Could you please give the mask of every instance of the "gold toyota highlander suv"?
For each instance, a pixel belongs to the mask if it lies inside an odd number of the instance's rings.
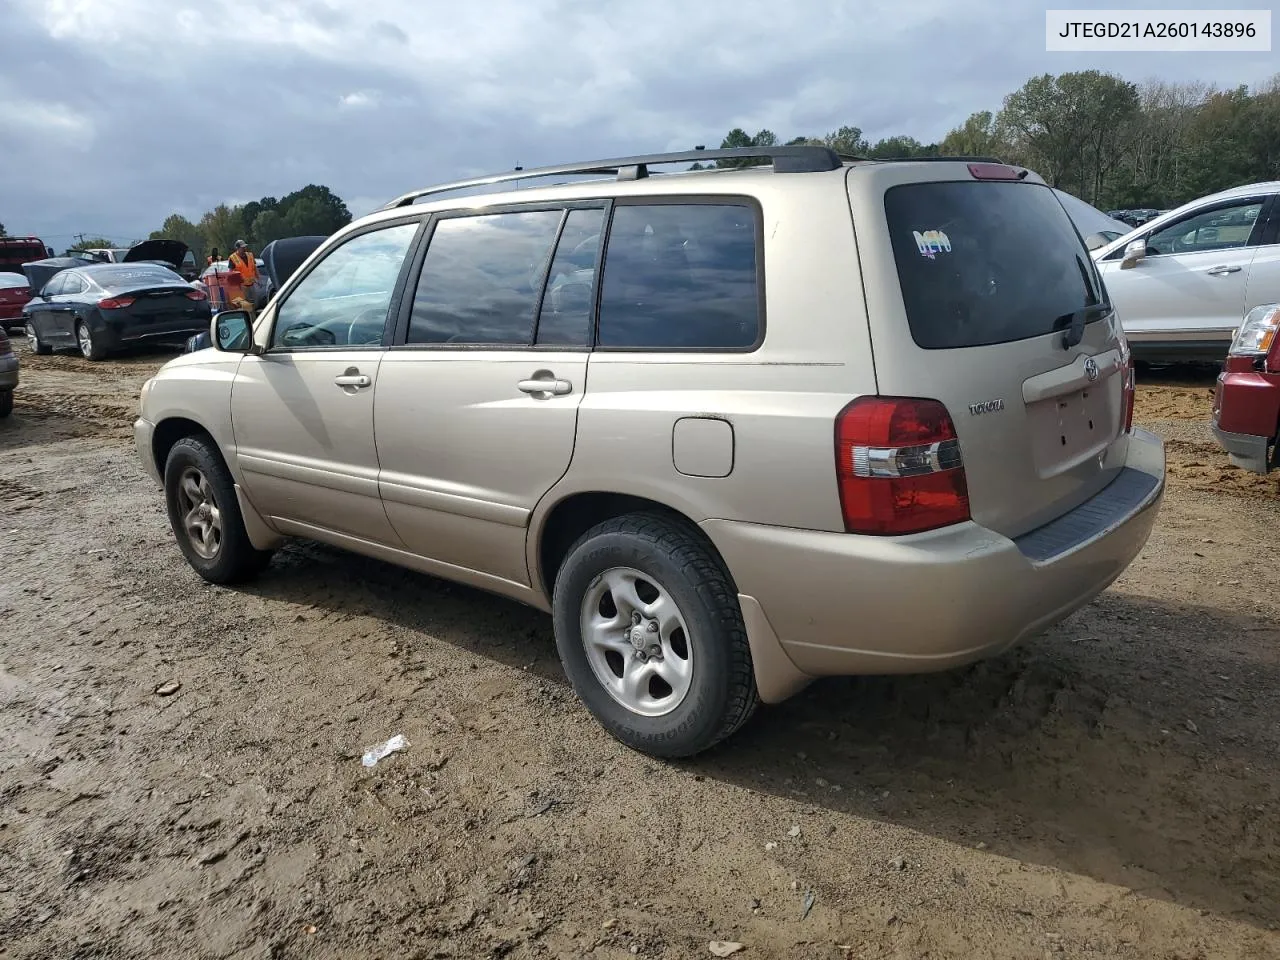
[[[781,702],[818,676],[938,671],[998,653],[1060,620],[1107,588],[1146,544],[1164,491],[1164,449],[1158,437],[1132,426],[1133,374],[1121,326],[1085,245],[1053,191],[1031,172],[990,160],[861,161],[813,146],[671,153],[538,169],[413,191],[330,237],[281,288],[251,326],[244,312],[221,312],[212,323],[213,346],[172,360],[143,387],[135,437],[142,462],[163,487],[174,534],[186,559],[205,580],[228,584],[260,573],[284,537],[305,537],[514,598],[551,613],[564,670],[587,708],[622,742],[656,756],[690,756],[735,732],[761,702]],[[461,195],[516,179],[563,182],[511,192]],[[685,170],[692,161],[736,160],[733,169]]]

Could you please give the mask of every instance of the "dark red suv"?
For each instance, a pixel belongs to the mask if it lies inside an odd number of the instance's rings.
[[[1236,334],[1217,382],[1212,415],[1212,431],[1233,462],[1241,468],[1264,474],[1277,467],[1278,442],[1280,433],[1280,302],[1258,306],[1250,311]]]

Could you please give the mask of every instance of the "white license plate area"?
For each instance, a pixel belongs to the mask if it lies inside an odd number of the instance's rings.
[[[1028,408],[1037,471],[1041,477],[1053,476],[1103,451],[1115,437],[1114,415],[1109,404],[1105,382],[1079,391],[1040,401]]]

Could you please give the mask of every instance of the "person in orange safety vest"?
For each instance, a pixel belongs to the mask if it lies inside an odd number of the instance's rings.
[[[258,273],[255,256],[244,240],[238,240],[235,245],[235,249],[228,259],[231,274],[229,278],[229,298],[236,306],[247,310],[252,321],[255,314],[254,303]]]

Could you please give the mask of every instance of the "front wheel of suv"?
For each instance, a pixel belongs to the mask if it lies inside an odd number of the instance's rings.
[[[612,735],[633,749],[658,757],[686,757],[702,752],[732,734],[748,720],[759,702],[751,658],[736,592],[720,560],[694,530],[660,515],[634,514],[603,522],[585,533],[571,549],[557,575],[553,593],[555,637],[562,664],[578,696]]]
[[[167,509],[173,532],[186,559],[201,577],[212,583],[228,584],[246,581],[260,573],[270,560],[271,552],[254,549],[246,531],[230,472],[212,442],[202,437],[187,437],[173,445],[166,460],[164,476]]]

